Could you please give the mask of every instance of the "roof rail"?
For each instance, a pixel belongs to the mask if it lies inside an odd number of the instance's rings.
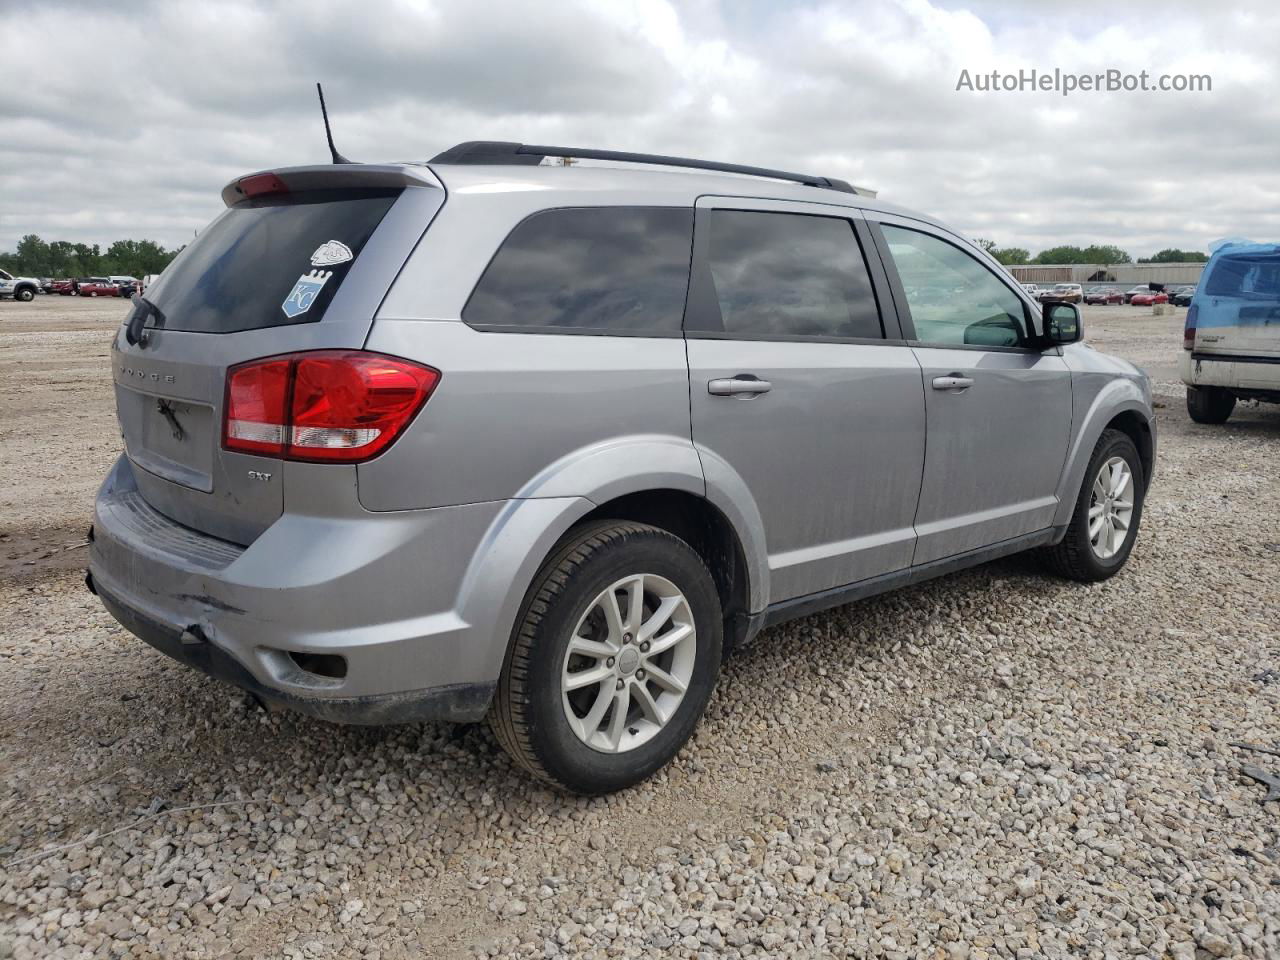
[[[585,148],[534,145],[497,141],[469,141],[457,145],[435,156],[428,163],[482,165],[538,165],[547,156],[661,165],[722,172],[790,181],[806,185],[849,193],[862,192],[844,180],[744,165],[678,157]]]

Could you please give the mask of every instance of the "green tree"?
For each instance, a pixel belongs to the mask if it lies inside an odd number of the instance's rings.
[[[1030,255],[1028,250],[1022,248],[1012,247],[1005,248],[995,248],[989,252],[1001,263],[1005,265],[1016,265],[1029,263]]]
[[[1082,251],[1083,258],[1082,263],[1110,265],[1132,263],[1132,258],[1128,253],[1113,245],[1091,245]]]
[[[46,276],[50,268],[50,246],[37,235],[33,234],[27,234],[19,241],[15,253],[24,273],[35,276]]]
[[[67,241],[52,241],[50,245],[50,276],[59,278],[79,275],[78,264],[75,260],[74,245]]]
[[[1187,251],[1176,248],[1167,248],[1158,252],[1149,258],[1139,258],[1138,262],[1143,263],[1205,262],[1208,260],[1208,255],[1199,251]]]
[[[41,277],[79,277],[101,275],[126,275],[138,277],[160,273],[184,247],[169,250],[152,240],[119,240],[111,243],[104,254],[99,246],[60,240],[47,243],[37,235],[29,234],[21,238],[13,252],[0,252],[0,267],[18,275]]]
[[[1068,245],[1064,245],[1044,250],[1037,254],[1033,261],[1035,264],[1048,265],[1055,265],[1081,263],[1089,262],[1084,257],[1084,252],[1082,248]]]
[[[974,242],[1001,263],[1006,265],[1027,263],[1029,258],[1029,252],[1022,248],[1013,247],[1005,248],[998,247],[995,241],[975,237]]]

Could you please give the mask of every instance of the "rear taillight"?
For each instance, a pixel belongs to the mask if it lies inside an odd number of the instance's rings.
[[[303,461],[355,463],[377,456],[395,441],[426,402],[441,377],[437,370],[405,360],[364,351],[327,350],[272,357],[234,366],[228,370],[223,422],[223,447],[228,450]]]
[[[1194,302],[1188,309],[1185,320],[1184,329],[1183,349],[1190,351],[1194,349],[1196,329],[1196,324],[1198,309]]]

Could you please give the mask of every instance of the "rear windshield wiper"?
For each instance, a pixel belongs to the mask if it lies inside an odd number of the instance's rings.
[[[153,315],[157,318],[155,326],[164,326],[164,314],[153,302],[139,294],[135,293],[132,298],[135,308],[126,328],[126,339],[129,344],[145,348],[149,338],[145,325],[148,318]]]

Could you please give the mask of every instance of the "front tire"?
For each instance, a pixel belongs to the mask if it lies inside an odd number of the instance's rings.
[[[1084,582],[1096,582],[1110,578],[1124,566],[1135,542],[1145,497],[1145,476],[1138,452],[1131,438],[1118,430],[1108,429],[1099,438],[1086,470],[1084,481],[1066,534],[1060,543],[1046,548],[1042,555],[1051,569],[1063,577]]]
[[[21,288],[15,295],[16,299],[22,302],[31,302],[34,298],[34,291],[29,288]]]
[[[700,556],[683,540],[659,528],[632,522],[604,521],[575,530],[541,567],[522,607],[488,719],[500,744],[527,772],[578,794],[604,794],[640,783],[670,761],[691,736],[714,688],[721,660],[722,618],[717,588]]]
[[[1195,387],[1187,386],[1186,401],[1188,413],[1193,421],[1203,424],[1220,424],[1225,423],[1233,411],[1237,398],[1228,391],[1219,387]]]

